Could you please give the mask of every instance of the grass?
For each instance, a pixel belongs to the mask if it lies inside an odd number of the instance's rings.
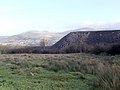
[[[120,57],[119,55],[115,56],[100,56],[89,54],[85,54],[81,53],[81,54],[35,54],[24,54],[4,55],[6,54],[0,55],[0,90],[119,90],[120,88]]]

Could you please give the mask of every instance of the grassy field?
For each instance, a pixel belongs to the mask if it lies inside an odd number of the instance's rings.
[[[13,55],[7,54],[1,54],[0,57],[0,90],[120,90],[120,57],[119,55],[115,56],[109,56],[86,54],[80,53],[82,54],[11,54]]]

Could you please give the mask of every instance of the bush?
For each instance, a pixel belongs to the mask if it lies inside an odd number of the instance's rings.
[[[119,90],[120,88],[120,66],[114,65],[105,65],[101,63],[101,64],[98,65],[98,70],[96,74],[97,75],[97,79],[96,80],[95,85],[100,86],[104,89],[102,90]]]

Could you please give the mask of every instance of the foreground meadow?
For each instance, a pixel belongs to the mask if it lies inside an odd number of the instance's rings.
[[[86,54],[80,53],[82,54],[1,54],[0,57],[0,90],[120,90],[120,57],[119,55],[115,56],[109,56]]]

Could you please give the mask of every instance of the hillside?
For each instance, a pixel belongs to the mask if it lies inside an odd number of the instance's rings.
[[[0,44],[5,45],[14,45],[29,46],[39,46],[40,42],[42,39],[46,39],[48,41],[47,46],[51,46],[57,42],[63,37],[69,33],[75,31],[91,30],[95,30],[92,28],[82,28],[78,29],[70,30],[63,32],[56,32],[42,31],[30,31],[21,33],[16,35],[8,36],[0,36]]]
[[[120,30],[112,30],[108,31],[110,30],[106,31],[105,30],[103,31],[84,31],[72,32],[67,35],[64,37],[62,39],[52,46],[52,48],[57,48],[55,49],[63,50],[67,49],[71,47],[79,51],[82,49],[82,50],[85,49],[95,48],[96,46],[105,47],[107,48],[111,45],[117,45],[115,44],[119,45],[120,43]]]
[[[36,31],[36,30],[24,32],[16,35],[8,36],[0,36],[0,44],[5,45],[13,45],[11,46],[15,45],[28,46],[39,46],[42,39],[47,39],[48,43],[47,46],[51,46],[57,42],[66,35],[70,33],[71,32],[77,32],[81,31],[82,32],[89,31],[87,32],[92,31],[102,31],[107,30],[105,31],[114,30],[120,30],[120,23],[119,22],[115,23],[99,24],[101,25],[97,24],[85,25],[78,25],[78,27],[69,29],[63,32],[57,32],[57,29],[56,32],[42,31]],[[61,45],[56,45],[59,46]],[[71,36],[73,36],[72,34]]]
[[[27,31],[29,32],[25,32],[17,35],[9,36],[1,36],[0,39],[0,43],[4,45],[9,45],[7,44],[11,45],[15,45],[28,46],[39,46],[40,42],[42,39],[46,39],[48,42],[48,44],[46,45],[50,46],[57,42],[59,40],[64,36],[67,34],[63,33],[56,33],[45,31],[40,31],[42,32],[38,31]]]

